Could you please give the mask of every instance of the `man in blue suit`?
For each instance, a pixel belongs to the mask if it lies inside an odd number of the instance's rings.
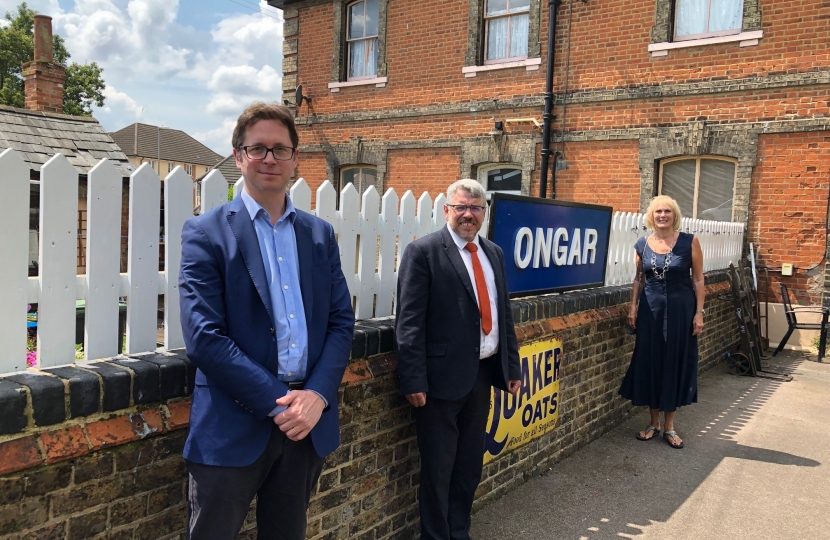
[[[351,299],[341,268],[339,251],[331,225],[294,207],[286,189],[298,162],[298,136],[290,110],[277,104],[253,103],[239,117],[232,139],[234,158],[244,178],[244,188],[235,200],[187,221],[183,229],[180,286],[181,319],[188,356],[197,368],[188,437],[183,451],[189,474],[189,539],[235,539],[256,495],[259,539],[300,540],[306,537],[308,500],[323,468],[324,458],[339,446],[337,394],[351,349],[354,321]]]

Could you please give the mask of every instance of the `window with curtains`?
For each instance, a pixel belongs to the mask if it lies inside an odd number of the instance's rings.
[[[743,17],[743,0],[676,0],[675,10],[674,41],[681,41],[736,34],[741,32]]]
[[[502,63],[508,61],[526,59],[528,54],[528,41],[530,0],[486,0],[484,13],[485,41],[486,45],[484,59],[484,64]]]
[[[721,221],[731,221],[733,217],[733,204],[736,168],[735,159],[716,157],[702,157],[700,158],[675,158],[661,161],[660,168],[659,194],[670,196],[676,200],[684,217]]]
[[[348,61],[347,80],[356,80],[376,77],[378,65],[378,38],[379,0],[363,0],[349,5],[347,11],[347,53]]]

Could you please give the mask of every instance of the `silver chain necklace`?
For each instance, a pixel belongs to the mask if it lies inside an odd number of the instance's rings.
[[[655,279],[663,281],[667,272],[670,266],[671,259],[672,259],[674,243],[670,247],[668,252],[666,253],[662,270],[657,267],[656,260],[656,255],[657,255],[647,242],[646,243],[652,253],[651,254],[651,260],[650,260],[652,269]]]

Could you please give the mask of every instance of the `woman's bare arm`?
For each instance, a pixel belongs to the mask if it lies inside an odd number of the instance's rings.
[[[703,255],[701,247],[697,237],[694,237],[692,241],[692,281],[696,299],[696,310],[693,321],[693,335],[697,336],[702,332],[704,323],[703,322],[705,297],[705,285],[703,271]]]

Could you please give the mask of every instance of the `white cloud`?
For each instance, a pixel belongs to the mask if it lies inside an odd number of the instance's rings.
[[[248,94],[273,94],[281,89],[281,75],[270,65],[264,66],[259,70],[249,65],[238,65],[236,66],[220,66],[216,69],[207,85],[209,89],[222,92],[230,92]]]
[[[260,70],[262,66],[280,67],[282,56],[282,19],[256,14],[240,14],[223,19],[211,31],[211,39],[214,49],[211,54],[197,53],[190,75],[204,81],[211,81],[216,73],[241,66],[250,66]]]
[[[238,116],[245,107],[255,100],[270,101],[278,100],[281,95],[281,75],[270,65],[263,66],[260,70],[248,65],[238,65],[236,66],[221,66],[215,70],[207,86],[213,93],[211,99],[206,108],[209,114],[225,115],[226,119]]]
[[[207,146],[214,148],[226,148],[223,155],[230,155],[231,139],[236,122],[236,118],[226,118],[219,127],[207,131],[192,133],[192,136]]]
[[[130,0],[124,10],[111,0],[76,0],[74,12],[61,14],[55,18],[56,30],[65,37],[68,49],[78,61],[96,61],[109,71],[115,71],[125,78],[135,77],[165,79],[175,75],[188,68],[188,57],[192,56],[193,50],[185,44],[173,42],[178,30],[175,20],[179,5],[178,0]]]
[[[102,68],[106,83],[104,108],[94,108],[94,114],[108,131],[114,131],[138,120],[184,130],[218,152],[226,154],[230,153],[230,138],[236,118],[245,106],[256,100],[271,101],[280,100],[283,27],[281,12],[270,7],[264,0],[259,2],[260,9],[267,14],[246,12],[226,0],[86,0],[63,1],[63,10],[57,0],[26,0],[30,8],[53,17],[53,30],[65,39],[72,61],[80,63],[95,62]],[[14,11],[21,0],[0,0],[0,17],[7,11]],[[220,15],[232,10],[240,11],[230,15]]]
[[[246,104],[248,100],[237,95],[226,92],[221,92],[213,95],[205,110],[210,114],[227,115],[239,114]]]
[[[107,85],[102,92],[106,100],[103,110],[108,113],[111,113],[115,110],[120,110],[125,112],[130,115],[133,115],[137,118],[142,113],[143,107],[137,103],[134,99],[124,92],[117,91],[112,85]]]

